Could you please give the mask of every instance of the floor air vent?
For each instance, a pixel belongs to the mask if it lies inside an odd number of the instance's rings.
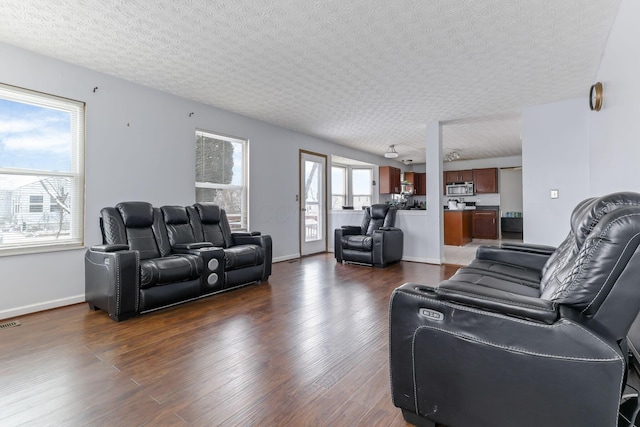
[[[12,321],[6,323],[0,324],[0,329],[3,329],[18,326],[22,324],[18,321]]]

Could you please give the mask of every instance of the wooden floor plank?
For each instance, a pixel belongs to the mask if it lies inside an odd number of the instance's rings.
[[[119,323],[111,321],[104,312],[91,312],[85,303],[20,317],[21,326],[0,330],[0,425],[38,424],[51,425],[166,425],[278,426],[406,425],[390,397],[388,358],[388,303],[393,289],[406,282],[437,283],[455,272],[455,268],[403,262],[381,269],[336,263],[330,253],[274,264],[272,277],[268,281],[133,318]]]

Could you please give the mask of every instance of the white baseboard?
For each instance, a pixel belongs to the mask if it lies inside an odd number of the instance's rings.
[[[0,311],[0,319],[5,319],[20,316],[37,312],[74,304],[85,302],[85,294],[53,300],[35,304],[28,305],[16,308]]]
[[[407,256],[403,256],[401,260],[404,261],[423,263],[440,265],[444,263],[442,260],[428,258],[424,258]],[[335,251],[331,249],[327,251],[332,253]]]
[[[424,264],[434,264],[439,265],[443,264],[443,261],[435,258],[421,258],[410,256],[403,256],[401,261],[420,262]],[[333,249],[331,249],[326,252],[328,252],[333,253]]]
[[[291,255],[287,255],[273,258],[272,261],[272,263],[274,263],[286,261],[294,259],[298,259],[301,257],[300,254],[289,254]]]
[[[402,261],[406,261],[422,263],[439,265],[443,264],[443,261],[438,259],[425,258],[415,257],[409,257],[403,256]]]

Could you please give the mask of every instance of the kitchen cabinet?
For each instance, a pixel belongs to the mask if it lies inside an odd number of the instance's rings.
[[[474,190],[476,194],[494,193],[498,193],[498,168],[487,168],[485,169],[474,169],[473,174]]]
[[[390,166],[380,166],[379,169],[379,194],[399,194],[401,191],[401,169]]]
[[[443,171],[443,194],[446,195],[446,184],[452,183],[465,182],[469,182],[473,181],[474,176],[473,174],[473,170],[454,170],[450,171]]]
[[[472,211],[466,210],[452,211],[454,210],[444,210],[444,245],[463,246],[472,241]]]
[[[497,211],[493,210],[477,210],[473,212],[473,230],[472,234],[473,238],[486,239],[498,239],[498,232]]]
[[[410,189],[414,195],[426,195],[426,173],[410,172],[405,172],[404,177],[405,181],[411,182],[411,187]]]
[[[444,179],[445,183],[469,182],[473,181],[474,176],[473,175],[473,170],[458,170],[456,171],[445,171]]]
[[[415,194],[418,195],[422,195],[426,196],[426,173],[415,173]]]

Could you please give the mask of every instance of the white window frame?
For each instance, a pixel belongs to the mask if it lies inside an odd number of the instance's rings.
[[[348,170],[347,166],[333,163],[331,167],[333,172],[333,168],[338,168],[343,170],[344,174],[344,178],[343,182],[339,183],[335,183],[332,178],[331,185],[331,197],[332,209],[337,210],[342,209],[342,205],[348,205],[348,194],[347,190]],[[333,207],[333,196],[339,196],[343,198],[343,203],[338,207]],[[335,191],[338,186],[342,187],[341,189],[341,193]],[[331,176],[333,176],[332,172]]]
[[[249,143],[248,139],[224,135],[217,133],[201,129],[196,129],[195,136],[197,141],[198,134],[203,134],[210,138],[219,140],[228,141],[234,143],[239,143],[243,145],[243,161],[241,179],[242,183],[240,185],[212,183],[208,182],[195,182],[195,188],[226,190],[239,190],[241,193],[241,204],[240,227],[232,227],[232,231],[244,231],[249,230],[249,156]],[[219,206],[223,209],[229,214],[225,206]],[[196,162],[200,161],[196,158]]]
[[[70,172],[63,172],[50,170],[13,168],[0,166],[0,176],[17,177],[30,177],[42,180],[49,178],[66,178],[70,179],[69,198],[69,204],[71,211],[69,217],[69,237],[50,239],[36,237],[26,241],[4,238],[0,245],[0,256],[45,252],[82,248],[84,244],[84,190],[85,174],[84,161],[85,139],[85,103],[79,101],[8,85],[0,84],[0,99],[51,109],[64,111],[70,114],[71,135],[70,146]],[[12,212],[20,212],[20,204],[15,204],[10,207]],[[47,198],[43,196],[42,211],[46,212]]]

